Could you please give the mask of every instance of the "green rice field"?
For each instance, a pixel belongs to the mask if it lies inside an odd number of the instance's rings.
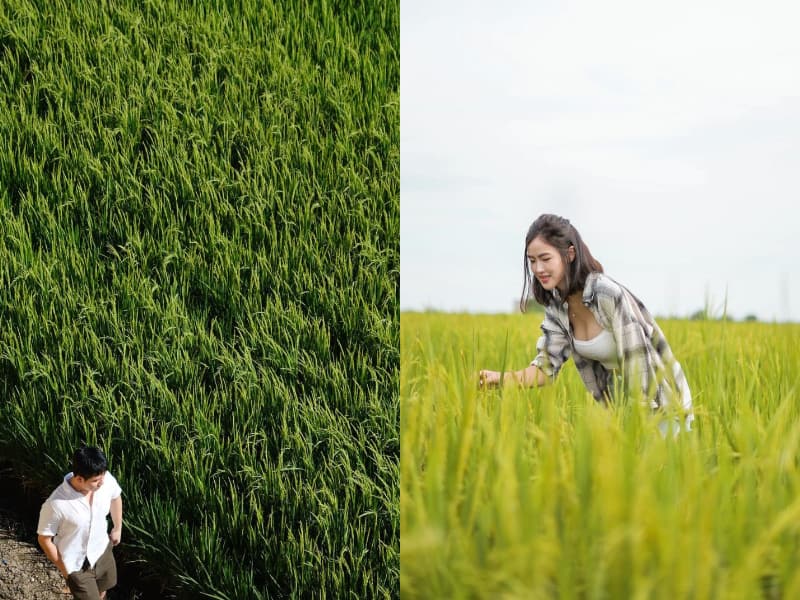
[[[479,393],[476,383],[478,369],[523,369],[534,356],[542,314],[492,316],[407,313],[401,314],[401,450],[400,503],[402,540],[400,586],[403,599],[643,598],[800,598],[800,325],[711,321],[659,320],[692,388],[696,418],[692,431],[666,437],[658,434],[657,418],[635,405],[616,405],[607,409],[593,402],[570,360],[553,385],[538,389],[509,388]]]
[[[399,3],[308,1],[180,2],[176,0],[101,2],[0,0],[0,457],[41,501],[62,480],[74,448],[81,442],[102,445],[125,492],[124,551],[180,598],[253,599],[280,598],[393,598],[399,591]]]

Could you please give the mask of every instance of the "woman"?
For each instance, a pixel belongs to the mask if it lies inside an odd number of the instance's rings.
[[[615,383],[621,377],[624,393],[643,396],[654,410],[665,407],[675,400],[685,412],[687,430],[693,419],[691,393],[680,365],[675,359],[663,333],[643,304],[627,289],[603,273],[602,265],[594,258],[570,220],[546,213],[534,221],[526,236],[525,276],[521,307],[524,312],[531,290],[537,302],[545,307],[545,316],[537,346],[537,356],[525,370],[504,373],[482,369],[479,379],[482,387],[497,385],[502,381],[515,381],[523,385],[544,385],[555,379],[568,357],[572,357],[586,387],[596,400],[604,403],[611,399]]]

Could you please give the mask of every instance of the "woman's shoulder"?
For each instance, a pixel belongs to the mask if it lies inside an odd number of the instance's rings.
[[[591,301],[602,310],[610,314],[616,314],[619,309],[640,322],[652,322],[652,318],[641,300],[627,288],[614,279],[602,273],[592,273],[587,279],[587,284],[584,290],[584,301]]]
[[[588,275],[584,289],[584,302],[594,302],[602,298],[608,298],[617,299],[623,296],[624,288],[614,279],[602,272],[593,272]]]

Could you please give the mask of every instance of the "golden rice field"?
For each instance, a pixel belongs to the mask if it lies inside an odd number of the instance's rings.
[[[594,404],[570,360],[552,387],[478,392],[475,375],[479,369],[524,368],[534,356],[542,314],[483,316],[405,313],[401,314],[401,471],[400,478],[401,556],[400,586],[403,599],[611,598],[800,598],[800,324],[781,324],[659,320],[692,388],[696,418],[692,432],[664,438],[658,432],[655,418],[636,405],[607,408]]]

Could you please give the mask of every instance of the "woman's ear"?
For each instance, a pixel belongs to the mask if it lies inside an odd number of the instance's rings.
[[[568,254],[569,262],[573,262],[575,258],[575,250],[574,245],[570,245],[568,248]]]

